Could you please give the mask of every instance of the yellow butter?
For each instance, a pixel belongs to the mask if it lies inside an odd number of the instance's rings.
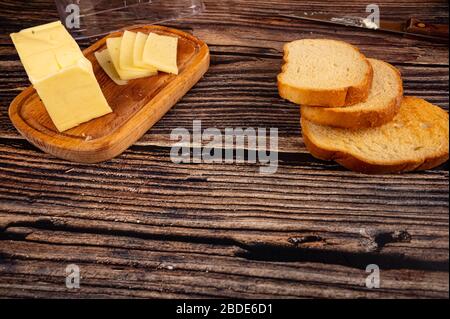
[[[95,56],[98,62],[107,75],[118,85],[125,85],[129,83],[126,81],[121,80],[119,75],[116,70],[114,66],[108,50],[106,49],[100,52],[95,52]]]
[[[174,37],[160,35],[153,33],[149,34],[149,35],[144,48],[143,57],[143,61],[147,64],[152,65],[161,71],[174,74],[178,74],[177,58],[178,44],[178,38]]]
[[[119,38],[107,38],[107,47],[113,63],[116,70],[122,80],[130,80],[147,77],[154,75],[156,73],[152,70],[140,69],[128,70],[120,68],[120,54],[122,38],[118,37]]]
[[[41,99],[48,113],[58,130],[62,132],[85,122],[112,112],[105,98],[95,77],[90,61],[85,58],[75,41],[59,21],[52,23],[24,30],[10,35],[15,45],[25,69],[30,79]]]

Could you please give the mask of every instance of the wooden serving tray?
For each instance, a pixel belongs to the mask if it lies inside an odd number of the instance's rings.
[[[9,108],[9,116],[14,126],[27,140],[40,149],[57,157],[75,162],[86,163],[98,163],[114,158],[122,153],[138,140],[156,123],[199,81],[209,68],[210,58],[208,46],[203,42],[189,34],[176,30],[158,26],[136,26],[127,29],[131,31],[147,33],[152,32],[165,35],[175,36],[179,38],[178,51],[178,64],[180,72],[177,76],[161,72],[156,76],[129,81],[127,85],[121,86],[116,85],[101,68],[94,55],[96,51],[106,49],[106,38],[122,36],[123,31],[113,33],[99,41],[84,51],[85,55],[92,63],[96,77],[113,113],[97,118],[65,132],[58,132],[39,97],[33,87],[29,87],[14,99]]]

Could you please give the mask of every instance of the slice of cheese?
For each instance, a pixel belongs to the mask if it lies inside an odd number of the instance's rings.
[[[48,24],[23,30],[17,33],[11,34],[11,37],[30,80],[33,84],[36,82],[61,69],[75,64],[80,58],[84,57],[76,42],[70,35],[61,23],[58,21]]]
[[[129,70],[122,69],[120,66],[120,53],[122,38],[118,37],[119,38],[107,38],[107,47],[113,63],[116,70],[122,80],[130,80],[147,77],[155,75],[154,71],[152,70],[141,69]]]
[[[57,63],[60,69],[66,68],[71,66],[77,63],[80,59],[84,58],[84,56],[80,49],[77,47],[76,49],[70,46],[62,46],[51,51],[55,54],[54,55]]]
[[[80,51],[77,43],[70,35],[59,20],[51,23],[31,28],[25,29],[17,33],[11,34],[11,37],[21,57],[31,56],[44,51],[53,50],[59,47],[65,46],[69,46],[76,50]]]
[[[174,74],[178,74],[177,58],[178,42],[178,38],[174,37],[160,35],[153,33],[149,34],[149,35],[145,45],[143,56],[143,61],[148,64],[152,65],[161,71]]]
[[[136,36],[136,33],[128,31],[125,31],[122,37],[120,51],[120,68],[124,70],[134,70],[139,68],[134,67],[133,58],[133,53]]]
[[[147,65],[143,67],[138,66],[134,64],[134,52],[137,35],[135,32],[125,31],[122,38],[120,52],[120,65],[121,69],[126,70],[142,70],[142,69],[151,71],[156,75],[158,71],[155,67]]]
[[[34,84],[36,90],[43,101],[48,112],[54,124],[60,132],[70,129],[90,120],[103,116],[112,112],[103,94],[93,73],[90,61],[83,57],[74,65],[52,75],[45,79]]]
[[[108,50],[106,49],[100,52],[95,52],[95,56],[98,62],[104,71],[110,78],[113,81],[118,85],[125,85],[129,83],[126,81],[121,80],[119,75],[116,70],[114,66]]]
[[[91,63],[84,56],[75,41],[59,21],[52,23],[24,30],[10,35],[15,45],[25,69],[30,79],[41,99],[50,117],[58,130],[62,132],[72,128],[80,124],[112,112],[105,98],[95,77]]]
[[[133,57],[134,65],[138,67],[145,68],[154,68],[154,67],[144,62],[143,57],[144,50],[146,42],[148,38],[148,34],[145,34],[141,32],[137,32],[134,48]]]

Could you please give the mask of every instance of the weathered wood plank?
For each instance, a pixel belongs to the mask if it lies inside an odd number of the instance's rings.
[[[281,100],[278,96],[276,88],[276,76],[280,69],[283,43],[296,39],[312,32],[321,37],[336,36],[328,34],[330,27],[314,23],[307,23],[286,18],[275,17],[280,13],[286,14],[297,11],[330,11],[330,4],[316,2],[305,4],[286,5],[269,1],[254,4],[258,9],[250,14],[247,9],[249,4],[242,5],[239,1],[222,1],[218,4],[207,2],[207,11],[200,16],[183,20],[175,24],[179,27],[189,25],[194,34],[207,41],[211,48],[213,65],[205,79],[179,103],[175,109],[169,114],[140,141],[144,145],[170,146],[169,133],[176,127],[191,127],[193,119],[201,119],[206,127],[277,127],[280,131],[280,150],[288,152],[300,151],[303,145],[298,139],[299,133],[298,112],[297,107]],[[448,109],[448,46],[411,39],[399,40],[398,36],[381,33],[373,33],[342,27],[337,27],[337,37],[351,42],[359,46],[369,56],[386,60],[398,66],[404,74],[405,86],[405,94],[419,96]],[[0,137],[16,138],[19,136],[6,117],[8,104],[28,82],[13,47],[8,45],[0,49],[0,56],[6,56],[2,63],[8,70],[7,81],[0,81],[0,97],[3,102],[0,106],[4,111],[0,113]],[[420,14],[437,19],[448,19],[448,15],[441,13],[445,3],[437,1],[435,6],[420,4],[404,6],[395,2],[383,3],[388,19],[396,19],[400,16],[420,12],[416,9],[421,6]],[[360,15],[365,13],[365,3],[356,1],[340,8],[340,12]],[[10,40],[5,37],[4,42],[10,44]],[[444,64],[441,68],[432,64]],[[422,68],[418,63],[426,63]],[[215,116],[211,118],[210,113],[214,112]],[[47,10],[54,10],[50,5]]]
[[[293,262],[289,263],[267,262],[237,258],[229,254],[230,249],[217,250],[217,245],[197,244],[187,244],[180,242],[144,240],[123,237],[118,240],[117,236],[84,235],[61,232],[48,232],[30,229],[21,229],[26,235],[24,241],[0,241],[0,245],[4,258],[13,258],[14,262],[0,264],[0,288],[9,288],[5,295],[17,294],[19,288],[30,294],[40,294],[40,290],[49,293],[50,287],[56,287],[53,296],[60,296],[69,293],[64,287],[65,266],[75,263],[79,265],[82,275],[82,288],[79,293],[103,294],[116,296],[151,297],[168,297],[188,295],[200,297],[238,297],[243,298],[294,297],[362,297],[366,298],[389,297],[391,289],[398,290],[398,297],[444,297],[449,287],[443,272],[426,272],[411,270],[383,270],[383,289],[370,290],[365,287],[365,279],[367,275],[364,270],[316,263]],[[10,277],[19,282],[14,286],[9,283]],[[430,286],[430,282],[441,283]],[[73,252],[68,256],[67,251]],[[58,245],[51,245],[56,241]]]
[[[139,144],[170,147],[173,143],[170,139],[170,134],[173,129],[181,127],[192,130],[192,124],[194,120],[201,120],[204,128],[214,127],[222,130],[226,128],[249,127],[277,128],[279,132],[279,151],[284,152],[304,152],[304,147],[300,135],[299,112],[297,106],[286,102],[279,98],[276,86],[276,76],[279,71],[279,61],[274,62],[270,60],[257,61],[253,59],[244,58],[245,62],[240,61],[228,63],[221,58],[217,65],[212,67],[203,80],[198,84],[171,111],[140,140]],[[398,66],[404,74],[405,94],[422,97],[448,110],[448,67],[438,67],[402,66]],[[20,136],[11,124],[7,114],[8,102],[0,107],[0,138],[19,138]],[[7,82],[6,88],[2,89],[0,84],[0,98],[6,101],[11,101],[19,92],[13,87],[17,84]],[[18,71],[17,79],[23,79],[25,75],[22,71]],[[235,78],[238,73],[240,78]]]
[[[166,149],[142,152],[138,147],[128,151],[121,160],[115,160],[105,164],[95,165],[70,164],[38,153],[33,149],[26,150],[26,143],[20,142],[25,147],[1,146],[0,177],[4,182],[0,184],[1,211],[17,215],[15,220],[32,217],[32,225],[42,219],[50,225],[69,225],[73,228],[85,228],[95,219],[97,227],[93,231],[108,229],[127,231],[131,228],[140,229],[145,233],[163,236],[173,235],[194,238],[221,239],[252,246],[256,242],[263,245],[290,247],[289,239],[297,236],[316,235],[323,239],[311,244],[325,250],[362,253],[368,248],[362,245],[360,232],[364,229],[377,229],[389,231],[407,230],[414,239],[408,243],[393,243],[381,250],[387,254],[400,254],[426,262],[436,262],[439,268],[448,263],[448,172],[438,170],[431,173],[418,173],[395,177],[385,176],[374,178],[343,171],[336,166],[322,163],[307,155],[303,162],[281,162],[277,174],[270,176],[260,175],[258,169],[252,165],[176,165],[171,162]],[[434,250],[431,257],[428,249]]]
[[[213,64],[205,78],[160,122],[133,147],[119,158],[99,165],[83,165],[60,161],[42,153],[24,141],[12,126],[7,116],[8,104],[29,83],[7,34],[25,28],[58,18],[51,0],[21,1],[3,0],[0,15],[0,69],[3,75],[0,81],[0,297],[115,297],[168,298],[207,297],[258,298],[277,297],[448,298],[448,222],[448,164],[429,172],[371,177],[349,172],[334,164],[315,160],[306,151],[300,134],[298,107],[282,101],[277,95],[276,76],[280,69],[283,43],[302,37],[327,37],[343,39],[359,46],[367,56],[387,60],[403,72],[406,94],[420,96],[448,110],[448,46],[386,34],[300,21],[286,16],[298,12],[324,11],[341,15],[364,15],[367,2],[356,0],[338,4],[324,1],[227,0],[206,2],[205,14],[166,23],[189,32],[209,42]],[[259,175],[259,165],[233,164],[174,165],[170,160],[170,132],[177,127],[191,128],[193,119],[202,120],[203,128],[278,127],[280,136],[279,171],[271,176]],[[382,19],[405,20],[411,16],[437,23],[448,23],[448,2],[436,0],[424,1],[380,1]],[[81,266],[83,279],[81,291],[68,291],[64,285],[65,267],[73,261]],[[365,265],[376,262],[382,269],[382,289],[372,291],[365,288]],[[84,48],[96,39],[79,42]]]

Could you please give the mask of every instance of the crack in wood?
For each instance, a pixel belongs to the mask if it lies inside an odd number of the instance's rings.
[[[329,249],[289,247],[260,244],[246,247],[245,251],[238,252],[237,256],[251,260],[271,262],[293,262],[316,263],[345,266],[364,270],[369,264],[377,264],[382,270],[395,269],[429,270],[438,271],[448,271],[449,264],[448,261],[429,261],[406,256],[403,254],[382,254],[378,252],[374,253],[352,252]]]
[[[309,236],[293,237],[289,238],[288,241],[290,243],[296,246],[297,247],[304,244],[309,243],[325,242],[325,241],[322,237],[315,235],[307,235]]]
[[[394,243],[411,243],[412,237],[407,230],[402,230],[388,231],[376,229],[361,229],[360,234],[364,237],[360,242],[362,247],[369,252],[378,252],[382,250],[387,244]]]
[[[362,252],[352,252],[343,250],[331,243],[327,243],[322,237],[315,235],[309,235],[287,238],[291,246],[278,243],[255,242],[239,240],[232,238],[216,238],[205,236],[196,237],[177,235],[163,235],[130,231],[122,231],[114,230],[114,236],[188,243],[197,243],[217,245],[228,247],[232,246],[236,247],[235,256],[249,260],[272,262],[290,262],[317,263],[344,266],[359,269],[364,269],[370,264],[376,264],[382,269],[401,269],[447,271],[449,266],[448,260],[431,261],[394,253],[382,253],[380,247],[395,242],[408,242],[412,239],[407,231],[394,231],[390,232],[376,231],[364,231],[363,233],[376,243],[378,249]],[[32,228],[53,231],[63,231],[75,233],[111,235],[111,231],[107,229],[73,227],[62,222],[49,219],[42,219],[35,221],[11,222],[0,234],[0,240],[6,240],[27,241],[27,236],[32,232],[28,231],[13,231],[17,227]]]

